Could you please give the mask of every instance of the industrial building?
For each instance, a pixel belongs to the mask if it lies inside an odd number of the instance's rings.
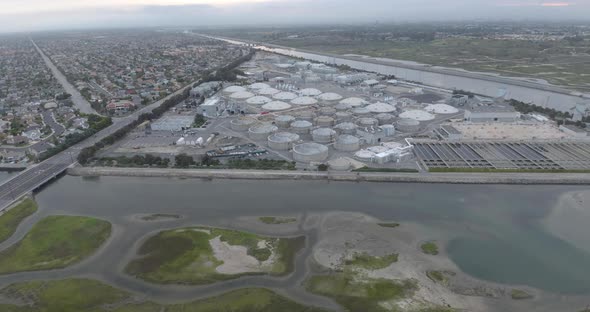
[[[470,122],[474,123],[493,122],[516,122],[521,118],[521,114],[519,112],[515,111],[513,107],[509,106],[487,105],[476,105],[478,106],[473,106],[466,109],[464,115],[464,120]]]

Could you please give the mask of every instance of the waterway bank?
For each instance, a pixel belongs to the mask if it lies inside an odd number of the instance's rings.
[[[180,169],[138,168],[83,167],[68,168],[68,175],[89,177],[96,176],[147,177],[163,177],[209,179],[236,179],[259,180],[317,180],[351,182],[384,182],[417,183],[469,184],[519,184],[528,185],[551,184],[574,185],[590,185],[590,175],[581,173],[566,173],[562,174],[554,173],[368,173],[334,172],[288,171],[233,170]]]

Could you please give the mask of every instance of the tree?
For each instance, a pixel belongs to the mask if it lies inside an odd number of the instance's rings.
[[[187,168],[196,164],[192,156],[182,153],[183,154],[176,155],[175,158],[175,167],[180,168]]]

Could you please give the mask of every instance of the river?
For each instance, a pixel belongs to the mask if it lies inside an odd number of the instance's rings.
[[[411,63],[402,61],[351,55],[343,56],[265,44],[254,46],[258,49],[283,55],[300,58],[333,65],[345,65],[354,69],[386,75],[393,75],[402,80],[419,83],[428,86],[450,90],[462,90],[490,97],[503,97],[567,112],[571,112],[578,104],[590,109],[590,94],[584,94],[548,84],[535,82],[528,79],[503,77],[496,74],[472,72],[461,70]],[[246,44],[241,41],[212,37],[235,44]]]
[[[561,195],[585,188],[568,186],[531,186],[357,183],[310,181],[199,180],[195,179],[112,177],[88,178],[66,176],[43,189],[36,196],[40,208],[38,213],[25,221],[14,236],[0,245],[0,250],[21,239],[31,226],[45,216],[55,214],[89,215],[108,220],[113,223],[114,234],[107,244],[93,257],[67,269],[13,274],[0,277],[0,287],[15,282],[36,279],[61,278],[69,276],[88,276],[102,280],[121,288],[145,294],[163,302],[213,295],[226,290],[254,285],[280,289],[291,289],[305,277],[305,265],[308,252],[298,258],[295,274],[284,278],[249,277],[207,287],[199,286],[161,286],[145,283],[121,273],[123,266],[133,256],[139,241],[159,230],[192,225],[225,226],[229,220],[242,216],[309,214],[338,211],[359,212],[385,220],[419,223],[443,233],[450,238],[447,250],[451,259],[466,273],[482,279],[506,284],[527,285],[551,292],[567,294],[590,294],[590,251],[580,248],[572,241],[562,240],[545,228],[542,221],[553,211]],[[136,215],[162,213],[183,215],[183,219],[164,222],[141,222]],[[290,295],[296,299],[320,305],[329,306],[323,299],[294,289]],[[590,235],[590,228],[579,229],[582,240]],[[308,238],[314,240],[314,234],[307,232]],[[553,220],[553,225],[560,225],[559,220]]]

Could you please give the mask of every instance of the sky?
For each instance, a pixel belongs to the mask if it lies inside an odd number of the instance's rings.
[[[394,22],[464,20],[486,19],[495,20],[590,20],[590,0],[0,0],[0,32],[11,32],[65,29],[100,28],[155,26],[191,26],[321,24],[337,23]]]

